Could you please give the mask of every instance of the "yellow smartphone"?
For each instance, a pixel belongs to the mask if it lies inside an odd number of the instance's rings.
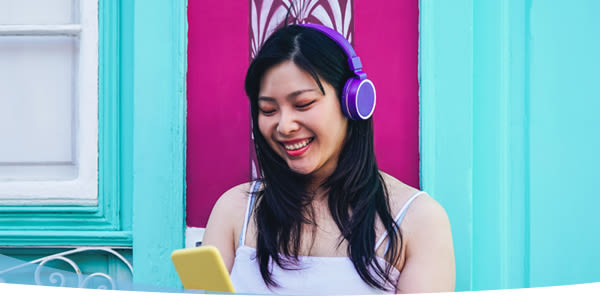
[[[184,289],[192,289],[219,292],[224,292],[235,293],[234,288],[230,278],[229,273],[217,248],[213,246],[207,245],[193,248],[179,249],[172,252],[171,258],[180,279],[183,285]]]

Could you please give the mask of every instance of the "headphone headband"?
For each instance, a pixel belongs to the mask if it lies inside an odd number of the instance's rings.
[[[370,118],[373,114],[376,102],[376,97],[375,88],[373,84],[362,70],[362,64],[360,59],[356,54],[353,48],[343,35],[328,27],[317,24],[300,24],[300,26],[311,28],[316,30],[324,34],[339,45],[345,53],[347,57],[347,62],[350,68],[357,78],[350,78],[346,83],[342,92],[341,100],[342,110],[345,115],[350,119],[355,120],[364,120]]]
[[[350,68],[355,74],[362,69],[362,64],[359,57],[356,54],[352,46],[341,34],[334,30],[328,27],[322,25],[316,24],[302,24],[299,26],[302,26],[315,29],[325,34],[334,41],[343,49],[346,54],[348,58],[348,64]]]

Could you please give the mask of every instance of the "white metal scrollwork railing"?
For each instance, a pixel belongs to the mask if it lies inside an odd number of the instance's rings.
[[[73,269],[73,273],[76,278],[76,287],[83,288],[112,289],[118,289],[115,281],[110,275],[101,272],[97,272],[90,274],[83,274],[80,268],[76,262],[68,256],[78,253],[89,252],[105,252],[115,257],[124,264],[133,276],[133,268],[130,262],[119,253],[112,248],[108,247],[80,247],[47,256],[17,265],[0,271],[0,282],[8,282],[4,279],[9,277],[11,272],[15,272],[20,269],[28,267],[34,267],[34,281],[36,285],[44,285],[41,278],[42,270],[49,271],[50,269],[49,280],[52,285],[64,287],[68,285],[65,276],[65,272],[43,267],[48,263],[54,261],[61,261],[67,264]],[[88,286],[94,278],[103,278],[110,286],[102,284],[95,287]]]

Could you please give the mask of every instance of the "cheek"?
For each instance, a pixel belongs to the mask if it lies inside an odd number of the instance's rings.
[[[347,132],[348,120],[344,117],[342,115],[331,120],[329,124],[336,124],[331,126],[332,130],[330,131],[332,143],[334,144],[336,148],[341,148],[345,139]]]
[[[272,127],[271,121],[267,118],[266,118],[259,116],[258,119],[258,124],[259,130],[260,132],[267,141],[269,143],[271,143],[271,135],[270,131],[271,131],[270,127]]]
[[[331,105],[327,110],[323,110],[320,115],[314,117],[314,120],[320,120],[321,127],[327,132],[334,137],[334,141],[338,139],[339,135],[342,135],[342,140],[344,137],[347,129],[348,119],[342,114],[338,104],[336,105]]]

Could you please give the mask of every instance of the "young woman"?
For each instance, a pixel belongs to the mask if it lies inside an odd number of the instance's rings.
[[[315,295],[334,294],[404,293],[453,291],[455,283],[455,267],[450,225],[444,209],[428,195],[405,184],[378,169],[374,155],[372,118],[352,120],[341,103],[346,80],[357,77],[357,71],[351,69],[348,57],[353,51],[318,28],[290,24],[273,33],[251,63],[246,76],[245,89],[250,100],[255,148],[262,175],[259,181],[238,185],[223,194],[214,207],[208,222],[203,244],[217,246],[231,275],[237,293],[311,294]]]

